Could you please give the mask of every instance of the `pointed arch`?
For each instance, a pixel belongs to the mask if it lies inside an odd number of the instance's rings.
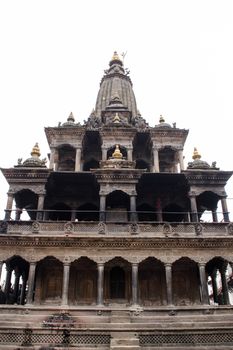
[[[50,303],[48,304],[60,303],[62,292],[63,270],[63,263],[56,258],[52,256],[47,256],[38,262],[36,269],[35,293],[35,301],[38,303]]]
[[[159,260],[153,257],[148,257],[139,264],[138,278],[139,280],[139,297],[141,304],[146,306],[153,305],[167,305],[166,292],[166,285],[165,268],[163,263]]]
[[[97,297],[97,264],[91,259],[85,256],[81,256],[76,260],[71,263],[70,274],[69,287],[69,291],[68,296],[70,304],[75,305],[79,304],[88,305],[95,304]]]
[[[174,262],[172,265],[172,274],[173,296],[173,301],[175,305],[187,305],[200,304],[200,282],[199,271],[197,263],[193,260],[187,257],[182,257]]]

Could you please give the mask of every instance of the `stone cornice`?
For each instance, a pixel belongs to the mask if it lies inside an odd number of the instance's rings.
[[[47,139],[49,145],[51,145],[54,140],[58,141],[60,138],[62,141],[65,136],[67,142],[68,139],[70,142],[70,138],[74,140],[78,138],[82,138],[85,132],[86,128],[84,126],[80,126],[76,125],[78,126],[68,127],[45,127],[45,132]]]
[[[42,168],[1,168],[2,172],[9,184],[21,183],[24,182],[44,183],[48,180],[47,179],[51,172],[51,170],[46,168],[40,169]]]
[[[92,171],[95,175],[97,179],[98,182],[108,182],[110,181],[115,183],[122,182],[127,183],[131,183],[135,181],[137,182],[138,180],[145,171],[144,170],[134,169],[125,169],[119,168],[121,169],[93,169]]]
[[[193,170],[189,169],[191,170],[186,170],[182,172],[185,176],[190,184],[193,185],[218,185],[225,186],[230,177],[232,176],[233,172],[231,171],[208,170]]]
[[[162,138],[166,138],[166,137],[170,139],[171,137],[174,139],[181,139],[184,141],[185,141],[189,132],[189,130],[185,129],[171,128],[167,128],[161,129],[163,128],[159,128],[153,127],[155,128],[150,127],[149,131],[153,140],[153,138],[157,139]]]
[[[19,247],[50,248],[52,247],[57,248],[64,247],[62,248],[98,249],[110,250],[115,249],[120,249],[124,250],[127,249],[131,250],[146,249],[150,250],[153,249],[233,249],[233,237],[221,237],[221,241],[219,238],[180,238],[176,237],[164,238],[141,238],[135,237],[131,238],[113,237],[71,237],[58,236],[54,237],[39,237],[35,235],[33,236],[22,237],[13,235],[0,235],[0,247],[4,248],[9,247]]]

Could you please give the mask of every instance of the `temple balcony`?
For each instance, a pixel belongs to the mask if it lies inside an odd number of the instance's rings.
[[[30,234],[35,235],[41,235],[52,236],[56,235],[60,236],[65,235],[92,236],[101,235],[123,237],[128,236],[147,237],[170,238],[182,237],[189,238],[221,237],[233,235],[233,224],[225,222],[218,223],[194,222],[147,222],[112,222],[84,221],[39,221],[31,221],[17,220],[15,221],[0,221],[0,234],[15,235],[26,235]]]

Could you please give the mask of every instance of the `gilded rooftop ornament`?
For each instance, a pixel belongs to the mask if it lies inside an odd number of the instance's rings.
[[[115,151],[113,152],[112,157],[115,159],[122,159],[123,157],[123,156],[120,150],[119,145],[116,145]]]
[[[41,154],[40,151],[38,144],[39,143],[36,143],[33,148],[31,152],[31,156],[34,157],[40,157]]]
[[[112,56],[112,61],[116,60],[121,61],[121,60],[117,52],[118,51],[114,51],[113,58]]]
[[[164,123],[165,121],[164,117],[161,115],[160,116],[159,123]]]
[[[194,151],[193,154],[192,159],[196,160],[197,159],[201,159],[201,156],[198,151],[196,147],[194,147]]]

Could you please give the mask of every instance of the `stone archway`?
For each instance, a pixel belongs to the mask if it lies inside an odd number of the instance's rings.
[[[105,264],[104,279],[104,297],[107,303],[126,303],[130,302],[131,298],[131,264],[123,258],[119,257],[115,257],[115,258],[109,261]]]
[[[173,263],[172,268],[172,275],[173,297],[173,301],[175,305],[188,305],[199,304],[201,303],[200,296],[200,282],[199,271],[197,263],[187,257],[183,257]]]
[[[40,261],[37,265],[36,270],[35,296],[35,302],[38,303],[55,304],[60,303],[62,294],[63,270],[63,265],[61,261],[52,256],[49,256]]]
[[[81,257],[81,258],[71,263],[68,299],[69,297],[69,303],[74,305],[81,304],[95,304],[97,299],[97,264],[89,258],[85,257]]]
[[[166,290],[166,285],[165,270],[164,265],[161,261],[156,259],[152,257],[148,257],[148,258],[142,261],[139,265],[138,277],[139,283],[139,300],[142,305],[167,305]]]

